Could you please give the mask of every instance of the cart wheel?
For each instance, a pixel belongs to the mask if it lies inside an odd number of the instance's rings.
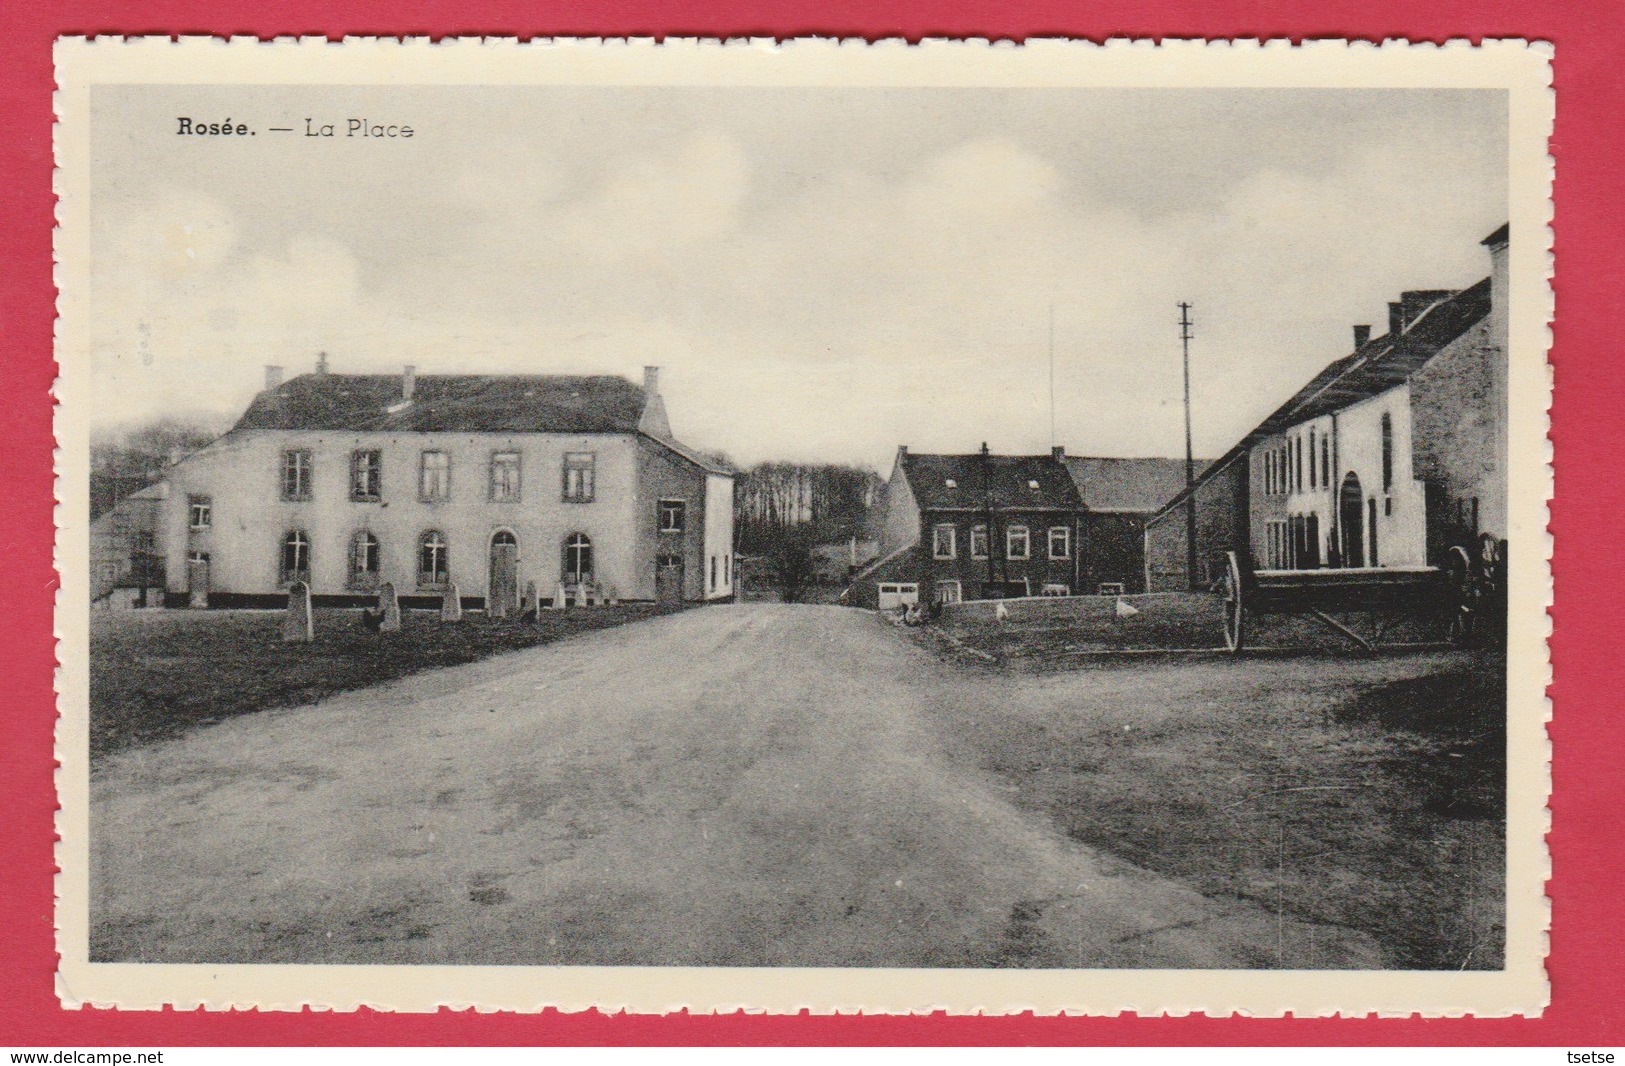
[[[1445,562],[1448,619],[1445,636],[1448,643],[1459,646],[1469,643],[1472,637],[1475,619],[1474,602],[1475,591],[1471,562],[1467,552],[1460,545],[1451,548]]]
[[[1227,553],[1227,569],[1222,580],[1225,638],[1227,649],[1233,654],[1238,654],[1242,651],[1244,639],[1245,609],[1243,601],[1243,589],[1238,560],[1235,553]]]

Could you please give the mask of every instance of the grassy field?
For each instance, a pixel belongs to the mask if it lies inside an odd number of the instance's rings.
[[[90,741],[92,758],[148,741],[171,737],[200,726],[265,709],[313,704],[340,692],[362,688],[424,670],[468,662],[594,630],[658,616],[674,609],[651,605],[625,605],[543,613],[540,622],[497,621],[472,613],[456,624],[441,623],[437,612],[407,612],[401,633],[367,632],[356,610],[316,610],[316,643],[291,645],[281,640],[282,611],[127,611],[94,613],[90,631]]]
[[[1451,651],[1371,656],[1309,654],[1285,658],[1096,659],[1083,669],[973,671],[1015,687],[1008,698],[942,707],[943,733],[958,738],[969,758],[1003,778],[1017,803],[1047,817],[1071,837],[1188,884],[1208,896],[1249,899],[1285,917],[1356,928],[1376,938],[1393,968],[1499,969],[1504,945],[1505,659],[1495,651]]]

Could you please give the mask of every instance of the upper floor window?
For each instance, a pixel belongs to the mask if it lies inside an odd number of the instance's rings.
[[[426,502],[442,501],[449,498],[449,454],[439,451],[423,451],[420,458],[419,498]]]
[[[659,504],[659,530],[663,533],[680,533],[684,531],[686,519],[686,502],[679,500],[661,500]]]
[[[210,497],[193,495],[189,497],[189,528],[194,531],[210,529],[212,523],[212,506]]]
[[[987,528],[984,524],[971,527],[970,536],[970,552],[973,559],[986,559],[988,555],[988,539]]]
[[[565,502],[583,503],[592,501],[595,496],[595,457],[593,453],[572,452],[565,454],[563,470],[563,498]]]
[[[445,585],[449,580],[449,546],[444,534],[436,530],[431,530],[420,534],[418,550],[418,585],[423,586]]]
[[[355,501],[374,502],[380,500],[381,492],[382,458],[381,451],[374,449],[360,449],[352,452],[351,465],[351,499]]]
[[[308,450],[285,450],[282,454],[282,481],[281,486],[283,499],[297,501],[309,500],[311,495],[312,453]]]
[[[310,582],[310,542],[305,532],[301,530],[289,530],[283,537],[280,550],[279,580],[286,585],[297,581]]]
[[[933,557],[937,559],[956,559],[956,528],[951,525],[937,525],[933,531]]]
[[[1007,558],[1014,560],[1025,560],[1030,558],[1030,539],[1028,527],[1023,526],[1010,526],[1007,531]]]
[[[1391,415],[1385,412],[1381,417],[1381,468],[1383,489],[1385,493],[1392,489],[1393,481],[1393,427]]]
[[[520,455],[516,452],[499,452],[492,454],[490,462],[490,475],[489,498],[494,501],[520,500],[521,489],[520,470]]]
[[[1053,560],[1062,560],[1070,558],[1070,529],[1066,527],[1051,527],[1048,532],[1048,557]]]

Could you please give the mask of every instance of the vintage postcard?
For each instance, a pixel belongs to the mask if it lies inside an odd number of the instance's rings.
[[[673,1010],[1512,1015],[1546,1006],[1548,395],[1551,49],[1535,43],[901,42],[75,39],[58,42],[59,995],[68,1005]]]

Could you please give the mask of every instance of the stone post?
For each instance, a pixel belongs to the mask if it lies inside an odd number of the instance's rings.
[[[584,580],[577,583],[574,601],[574,606],[579,608],[587,606],[588,602],[588,597],[587,584]]]
[[[441,609],[441,621],[446,622],[459,622],[462,618],[462,607],[459,587],[454,583],[449,583],[443,594]]]
[[[567,605],[567,597],[565,587],[561,582],[557,587],[552,603],[553,610],[564,610]]]
[[[521,617],[539,615],[539,599],[537,587],[534,581],[530,581],[525,584],[521,608]]]
[[[378,609],[382,616],[379,628],[380,632],[398,632],[402,629],[401,613],[397,594],[393,582],[385,582],[380,586],[378,594]]]
[[[288,642],[310,643],[314,641],[313,617],[310,588],[306,582],[294,582],[288,589],[288,603],[283,625],[283,641]]]

